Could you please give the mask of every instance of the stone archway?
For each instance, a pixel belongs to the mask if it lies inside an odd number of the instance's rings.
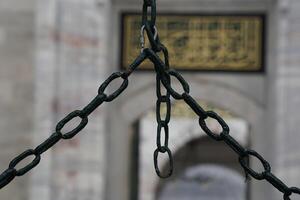
[[[192,110],[187,108],[183,102],[177,102],[172,104],[172,119],[169,125],[170,136],[169,147],[173,153],[174,165],[174,172],[171,178],[167,179],[160,179],[156,176],[153,165],[153,152],[156,147],[156,123],[155,114],[153,110],[141,118],[139,124],[139,128],[136,134],[139,135],[138,147],[137,152],[138,150],[138,167],[136,167],[136,173],[131,174],[137,176],[139,184],[135,186],[138,188],[138,198],[133,198],[140,200],[156,200],[155,193],[159,193],[160,189],[163,188],[164,183],[175,179],[187,168],[195,165],[209,163],[222,165],[240,172],[242,171],[237,161],[235,153],[224,143],[214,141],[205,134],[201,129],[197,121],[197,117]],[[249,132],[249,128],[246,121],[234,115],[228,111],[204,101],[198,102],[207,110],[211,109],[218,113],[226,120],[232,131],[232,136],[244,146],[248,146]],[[166,155],[160,153],[159,161],[163,174],[167,173],[169,164]],[[208,123],[213,130],[218,128],[217,123]]]
[[[155,93],[155,82],[144,81],[144,85],[133,85],[133,88],[128,90],[117,102],[113,107],[109,107],[110,115],[107,121],[109,131],[107,137],[107,144],[109,155],[107,159],[106,189],[107,199],[111,200],[118,199],[130,199],[130,185],[129,185],[131,178],[129,173],[130,169],[131,156],[130,152],[132,143],[131,142],[134,135],[134,130],[132,129],[132,125],[153,107],[156,100]],[[242,118],[249,123],[251,139],[251,144],[255,144],[252,147],[263,153],[261,143],[255,141],[263,140],[264,136],[263,134],[264,127],[263,120],[264,108],[259,103],[238,90],[237,88],[227,86],[217,82],[203,81],[194,77],[187,78],[191,87],[191,95],[196,99],[201,99],[214,104],[231,111],[237,116]],[[259,190],[259,188],[251,187],[252,191]],[[117,126],[111,122],[118,121],[118,126]],[[178,87],[177,86],[174,82],[174,87]],[[117,174],[118,179],[115,178]],[[152,157],[148,159],[152,160]],[[133,82],[137,80],[132,80]]]
[[[245,200],[246,196],[246,184],[243,176],[235,171],[222,166],[208,164],[204,165],[198,165],[187,169],[178,177],[173,181],[169,183],[165,184],[157,200],[199,200],[197,199],[206,200]]]
[[[206,136],[190,140],[183,146],[174,153],[174,164],[175,172],[171,179],[160,179],[156,187],[156,200],[166,200],[173,196],[173,194],[168,193],[176,188],[179,190],[188,186],[190,186],[192,191],[194,190],[196,185],[198,185],[197,190],[193,191],[192,195],[184,192],[180,194],[177,191],[177,196],[187,200],[205,199],[205,197],[217,200],[229,198],[231,200],[244,200],[248,199],[248,185],[245,181],[244,172],[237,161],[237,158],[234,152],[225,144],[220,142],[217,142]],[[236,186],[236,190],[233,192],[228,194],[226,186],[221,184],[224,183],[231,185],[229,187]],[[223,192],[223,197],[220,193],[216,194],[218,191]],[[165,164],[164,169],[167,168],[167,164]],[[205,184],[209,181],[209,185]],[[201,187],[206,187],[205,189]]]

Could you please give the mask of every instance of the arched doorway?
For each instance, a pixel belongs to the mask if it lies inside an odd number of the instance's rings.
[[[231,169],[218,165],[208,164],[204,164],[188,168],[173,181],[169,181],[163,186],[159,195],[158,194],[156,200],[199,200],[197,199],[206,200],[246,200],[246,195],[247,185],[244,180],[243,176],[237,172]]]
[[[189,141],[185,145],[175,152],[174,157],[174,165],[175,171],[173,177],[169,179],[160,179],[156,187],[156,200],[182,199],[189,200],[196,200],[200,199],[205,200],[246,200],[248,196],[247,194],[248,186],[245,181],[244,173],[237,161],[236,154],[224,143],[215,141],[206,136]]]
[[[155,147],[156,129],[156,124],[154,119],[148,127],[148,134],[144,134],[150,138],[148,139],[139,140],[140,135],[135,133],[141,131],[135,131],[136,129],[140,130],[142,125],[141,123],[148,111],[154,108],[156,99],[155,95],[155,81],[146,80],[145,76],[141,75],[133,78],[132,82],[137,83],[128,88],[128,92],[121,96],[116,105],[109,107],[110,113],[107,123],[109,125],[108,130],[106,147],[109,154],[106,165],[107,171],[105,182],[105,192],[107,200],[123,199],[134,200],[138,199],[145,200],[152,199],[142,196],[146,198],[139,198],[138,195],[145,194],[150,194],[153,200],[158,179],[153,168],[153,152]],[[243,120],[241,123],[233,124],[227,118],[226,120],[231,130],[231,135],[239,142],[244,145],[243,138],[247,138],[251,135],[251,148],[256,150],[262,154],[266,153],[266,146],[262,141],[266,142],[265,125],[263,118],[265,112],[264,107],[247,95],[234,87],[229,87],[223,84],[195,78],[194,76],[187,74],[191,88],[195,88],[191,94],[195,99],[202,99],[223,109],[231,111],[234,115]],[[136,158],[143,158],[149,161],[149,172],[148,170],[150,184],[145,184],[145,188],[151,187],[151,190],[144,193],[140,186],[141,182],[140,177],[133,175],[140,173],[138,166],[135,169],[133,160]],[[201,137],[201,131],[199,134],[199,129],[198,120],[195,118],[186,122],[190,126],[189,131],[179,134],[182,137],[187,136],[190,138],[177,147],[182,146],[191,139]],[[256,199],[264,199],[266,193],[264,193],[266,187],[259,182],[254,183],[256,184],[251,184],[251,198]],[[133,146],[133,140],[152,142],[148,155],[142,155],[142,151]],[[169,145],[181,143],[184,138],[175,141],[177,129],[175,131],[171,130]],[[237,131],[240,125],[247,121],[247,125],[246,137],[239,137],[244,132]],[[173,114],[171,123],[177,123],[176,118]],[[131,128],[133,124],[138,124],[135,129]],[[170,146],[173,153],[177,151]],[[254,167],[255,163],[250,162],[251,166]],[[181,86],[174,83],[174,87]],[[213,108],[208,108],[208,110],[216,110]],[[118,120],[118,124],[112,123]],[[139,187],[132,187],[137,184]],[[172,101],[175,102],[184,102],[182,101]],[[132,149],[136,153],[134,155]],[[138,159],[135,163],[139,163]],[[189,107],[185,105],[182,107]],[[138,190],[134,192],[131,191]]]
[[[131,200],[164,200],[169,198],[167,194],[174,186],[179,188],[184,185],[177,184],[181,177],[195,167],[209,164],[215,166],[220,175],[221,174],[231,170],[236,175],[233,184],[240,183],[238,180],[242,180],[243,172],[237,161],[236,155],[225,143],[217,142],[206,136],[199,126],[197,118],[190,109],[185,106],[183,102],[177,102],[172,105],[172,119],[169,125],[170,137],[169,146],[173,153],[174,161],[174,173],[172,177],[168,179],[159,179],[154,172],[153,161],[153,152],[155,148],[156,132],[156,122],[154,110],[152,110],[143,116],[136,127],[136,137],[134,137],[135,145],[133,145],[135,155],[131,157],[135,160],[133,160],[132,172],[131,177],[135,177],[135,181],[132,181]],[[244,146],[248,146],[249,134],[249,127],[247,122],[243,119],[236,116],[227,110],[204,101],[200,101],[200,104],[204,106],[206,110],[214,110],[225,118],[231,128],[233,136]],[[166,170],[164,166],[169,164],[163,155],[160,162],[163,163],[162,170]],[[239,195],[245,197],[238,200],[245,200],[246,194],[245,189],[242,189]],[[212,173],[212,180],[219,180],[224,181],[226,177],[214,177]],[[218,129],[217,124],[213,121],[210,127]],[[191,196],[182,199],[188,199],[193,197]],[[188,182],[186,178],[184,182]],[[233,194],[236,196],[239,194]],[[219,169],[224,169],[223,171]]]

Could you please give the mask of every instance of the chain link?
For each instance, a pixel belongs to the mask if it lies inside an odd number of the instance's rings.
[[[173,169],[173,160],[171,151],[168,146],[169,132],[168,124],[171,116],[171,96],[175,99],[180,100],[184,100],[187,105],[194,111],[199,118],[199,125],[208,136],[217,141],[224,141],[234,152],[238,154],[239,162],[247,175],[249,175],[258,180],[266,180],[281,192],[284,200],[290,200],[291,195],[295,194],[300,195],[300,189],[296,187],[289,187],[271,172],[271,166],[260,154],[253,150],[246,149],[233,138],[230,135],[230,130],[224,119],[216,113],[212,111],[205,111],[189,93],[190,89],[189,85],[181,75],[175,69],[169,69],[168,49],[159,41],[159,37],[155,27],[156,15],[156,0],[144,0],[142,20],[142,29],[146,30],[148,39],[152,48],[144,48],[140,54],[133,62],[125,72],[115,72],[105,80],[99,88],[97,96],[87,105],[81,110],[76,110],[70,113],[57,124],[56,131],[46,140],[34,149],[27,150],[13,159],[10,163],[8,168],[0,176],[0,189],[7,185],[17,176],[22,176],[38,165],[41,159],[41,155],[62,139],[71,139],[83,129],[88,123],[88,116],[104,102],[110,102],[117,98],[128,86],[128,77],[145,59],[149,59],[153,63],[156,73],[156,85],[157,101],[156,105],[157,133],[157,148],[154,152],[154,164],[156,172],[160,177],[165,178],[171,176]],[[159,153],[167,153],[169,160],[169,169],[166,175],[163,176],[158,166],[158,161]],[[112,81],[119,78],[123,78],[123,82],[117,90],[108,95],[104,93]],[[265,170],[259,173],[250,167],[249,161],[250,157],[254,157],[258,159]],[[72,120],[79,117],[82,121],[72,130],[66,133],[62,133],[62,129]],[[209,128],[206,122],[209,119],[216,120],[222,128],[221,133],[216,133]],[[171,82],[171,76],[175,77],[182,86],[183,90],[182,95],[173,88]],[[15,169],[18,164],[30,156],[34,156],[34,159],[24,167],[20,169]],[[166,116],[162,119],[161,112],[161,104],[166,103]],[[160,58],[157,53],[162,51],[164,55],[164,63]],[[164,96],[161,91],[161,83],[167,91]],[[149,21],[148,8],[151,8],[150,17]],[[164,130],[164,141],[162,141],[162,130]]]
[[[142,16],[142,24],[145,25],[147,23],[149,23],[152,27],[155,26],[156,20],[156,0],[144,0]],[[150,14],[150,20],[147,18],[149,18],[148,14],[148,10],[149,8],[151,9]]]

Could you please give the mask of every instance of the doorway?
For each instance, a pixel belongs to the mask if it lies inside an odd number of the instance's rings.
[[[170,192],[174,195],[181,191],[189,185],[193,191],[195,180],[202,179],[212,180],[214,184],[212,186],[217,187],[221,187],[220,183],[225,183],[229,181],[232,184],[225,184],[221,191],[225,190],[239,183],[240,187],[236,187],[236,193],[231,192],[232,196],[227,197],[232,200],[247,200],[248,185],[244,183],[244,173],[238,162],[237,156],[225,143],[217,142],[206,136],[199,126],[197,118],[190,109],[181,102],[177,102],[172,105],[172,119],[169,125],[170,135],[169,146],[173,154],[174,160],[174,172],[172,177],[168,179],[160,179],[156,176],[153,165],[153,152],[155,148],[156,132],[156,122],[154,110],[150,110],[135,123],[135,135],[132,143],[131,190],[131,200],[161,200],[176,199]],[[228,110],[204,101],[198,101],[207,110],[213,110],[220,114],[226,120],[232,131],[232,136],[245,147],[249,145],[249,127],[247,121],[235,115]],[[164,156],[161,156],[160,161],[162,163],[161,168],[163,172],[167,170],[168,162]],[[216,196],[215,192],[208,190],[206,194],[193,193],[199,198],[209,193]],[[178,199],[193,200],[193,195]],[[212,124],[212,127],[217,130],[217,125]],[[175,196],[185,195],[184,192]],[[210,174],[210,177],[203,176]],[[174,188],[177,192],[173,193]],[[219,196],[223,199],[224,195]],[[214,197],[209,196],[211,200]],[[202,192],[199,188],[198,192]],[[217,196],[215,200],[219,200]]]

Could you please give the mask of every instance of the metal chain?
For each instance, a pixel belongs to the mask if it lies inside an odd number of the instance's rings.
[[[97,96],[87,105],[81,110],[76,110],[67,115],[67,116],[57,123],[56,130],[49,138],[39,145],[34,149],[29,149],[25,151],[21,154],[14,158],[10,163],[8,169],[3,172],[0,176],[0,189],[1,189],[8,184],[17,176],[22,176],[38,165],[41,159],[41,155],[52,147],[62,139],[70,139],[77,135],[88,123],[88,116],[100,106],[104,102],[111,102],[116,98],[127,88],[128,84],[128,78],[131,74],[146,58],[146,55],[143,51],[134,61],[129,67],[128,70],[121,72],[115,72],[104,81],[99,88]],[[105,91],[112,81],[119,78],[123,78],[123,82],[119,88],[109,95],[105,93]],[[68,132],[64,133],[62,130],[69,122],[76,118],[80,118],[81,122],[72,130]],[[19,163],[30,156],[34,156],[34,160],[21,169],[16,168]]]
[[[199,125],[208,136],[217,141],[223,141],[234,151],[238,154],[239,158],[239,162],[247,174],[258,180],[266,180],[281,192],[283,193],[283,200],[290,200],[290,196],[293,194],[300,194],[300,189],[295,187],[289,187],[271,172],[271,166],[260,154],[253,150],[249,150],[245,148],[241,145],[229,134],[230,130],[226,122],[216,113],[212,111],[205,111],[189,93],[189,85],[185,80],[176,70],[172,69],[167,70],[165,67],[165,64],[159,57],[152,49],[147,48],[143,51],[147,53],[147,57],[154,65],[156,72],[165,88],[168,90],[173,98],[179,100],[184,100],[187,105],[196,113],[199,118]],[[248,161],[250,157],[254,157],[258,159],[261,163],[264,168],[264,172],[258,172],[251,168]],[[174,76],[180,83],[183,89],[183,93],[181,94],[173,89],[171,84],[167,81],[169,76]],[[217,121],[222,128],[222,130],[219,134],[214,132],[208,127],[206,122],[209,118]]]
[[[185,80],[175,69],[169,69],[168,49],[164,45],[160,43],[157,31],[155,27],[156,13],[156,0],[144,0],[142,24],[142,31],[146,30],[148,39],[152,48],[145,48],[142,45],[142,50],[140,54],[125,72],[115,72],[103,82],[98,91],[98,95],[86,106],[81,110],[77,110],[72,112],[59,122],[56,127],[56,131],[45,141],[34,149],[27,150],[13,159],[10,163],[8,169],[3,172],[0,176],[0,189],[7,185],[17,176],[22,176],[39,164],[42,154],[53,146],[62,139],[71,139],[83,129],[88,123],[88,116],[98,107],[104,102],[108,102],[112,101],[120,95],[128,86],[128,77],[145,59],[149,59],[153,63],[156,72],[157,90],[157,120],[158,124],[157,139],[157,148],[154,154],[154,162],[156,171],[159,176],[164,178],[170,176],[173,170],[173,161],[171,152],[168,146],[168,141],[169,135],[168,124],[170,120],[170,115],[171,107],[170,96],[177,100],[184,100],[189,107],[196,113],[199,118],[199,125],[208,136],[217,141],[224,141],[232,150],[238,154],[239,162],[247,174],[258,180],[266,180],[281,192],[284,200],[290,200],[291,194],[300,194],[300,189],[296,187],[289,187],[271,172],[271,166],[260,154],[253,150],[246,149],[241,145],[229,134],[230,130],[225,121],[216,113],[212,111],[205,111],[190,94],[189,84]],[[168,153],[170,164],[169,173],[165,176],[162,175],[158,167],[158,153]],[[124,83],[115,91],[109,95],[104,92],[111,82],[118,78],[122,78]],[[264,168],[264,172],[258,172],[251,168],[248,161],[250,157],[254,157],[258,159]],[[66,133],[62,131],[63,127],[74,118],[80,118],[81,122],[73,130]],[[207,125],[206,120],[213,119],[217,121],[222,128],[220,133],[213,132]],[[183,89],[181,94],[173,89],[171,83],[171,76],[177,79],[180,83]],[[18,164],[30,156],[34,156],[34,160],[21,169],[15,169]],[[160,109],[162,103],[166,103],[167,110],[166,117],[162,120]],[[161,82],[167,91],[165,96],[161,94]],[[161,130],[164,129],[165,139],[162,146],[161,139]],[[164,63],[160,58],[157,53],[162,51],[164,55]],[[151,20],[148,20],[148,8],[151,7]]]
[[[155,171],[160,178],[167,178],[171,176],[173,172],[173,157],[171,151],[168,146],[169,134],[169,124],[171,116],[171,106],[170,93],[167,89],[165,94],[163,95],[161,91],[161,78],[158,73],[156,76],[156,92],[157,96],[156,109],[156,119],[158,124],[157,129],[157,136],[156,141],[157,147],[153,154]],[[167,48],[162,44],[160,43],[157,29],[155,25],[156,19],[156,0],[144,0],[143,9],[142,19],[141,36],[141,51],[143,52],[145,48],[144,30],[146,30],[149,42],[153,51],[158,52],[163,52],[165,63],[165,70],[169,70],[169,57]],[[159,167],[158,161],[159,153],[166,154],[168,155],[169,164],[169,168],[167,174],[163,175]],[[166,117],[162,118],[161,110],[162,104],[166,104],[166,111],[165,116]],[[170,84],[171,79],[169,75],[166,75],[166,81]],[[162,130],[164,133],[164,140],[162,143]],[[150,15],[150,20],[148,20],[148,15]],[[150,7],[150,13],[147,12]]]
[[[156,117],[158,125],[157,130],[157,148],[154,153],[155,169],[156,172],[159,177],[163,178],[167,178],[171,176],[173,171],[173,161],[172,154],[169,148],[168,149],[169,132],[169,128],[168,123],[170,122],[171,112],[171,107],[170,92],[166,90],[166,94],[162,96],[161,87],[161,80],[159,75],[157,73],[156,78],[156,91],[157,95],[156,112]],[[162,175],[159,168],[158,163],[158,157],[159,153],[168,153],[169,163],[170,164],[168,172],[166,175]],[[167,70],[169,69],[168,52],[166,48],[162,46],[161,47],[163,50],[164,55],[165,59],[165,69]],[[161,112],[161,106],[163,103],[166,105],[166,110],[165,117],[166,118],[162,119]],[[162,132],[162,128],[164,131],[164,141],[163,145],[161,144]],[[170,85],[170,76],[167,75],[167,81]]]

